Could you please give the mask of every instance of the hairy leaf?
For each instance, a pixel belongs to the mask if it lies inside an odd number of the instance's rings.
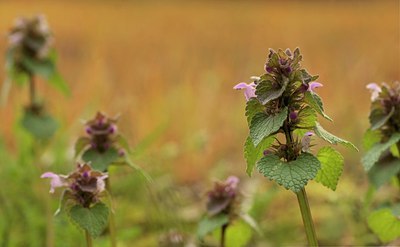
[[[339,152],[334,149],[330,147],[323,147],[318,151],[317,157],[321,164],[321,168],[316,176],[315,180],[320,183],[334,191],[336,190],[337,184],[342,173],[344,164],[344,158]]]
[[[366,171],[370,170],[379,159],[382,154],[387,150],[394,144],[398,142],[400,139],[400,133],[397,133],[393,135],[392,136],[387,142],[383,143],[376,143],[364,156],[361,161]]]
[[[382,135],[380,131],[376,130],[374,130],[368,129],[365,133],[362,140],[364,148],[367,150],[371,149],[374,144],[380,142]]]
[[[355,149],[357,152],[358,150],[358,149],[355,145],[350,142],[340,138],[332,134],[327,131],[317,122],[315,127],[314,130],[315,134],[324,140],[330,143],[335,145],[337,144],[341,144],[347,147],[349,147]]]
[[[264,109],[264,106],[255,98],[251,98],[246,104],[245,115],[247,116],[247,120],[249,127],[253,117],[258,113],[262,113]]]
[[[322,116],[327,119],[331,121],[333,121],[324,111],[322,100],[319,96],[319,95],[313,92],[306,91],[308,92],[305,93],[305,100],[310,107],[311,107]]]
[[[286,89],[289,81],[286,77],[286,79],[284,79],[282,85],[279,85],[271,80],[261,80],[257,86],[256,89],[256,93],[257,97],[263,105],[264,105],[271,101],[280,97]]]
[[[368,172],[368,177],[371,183],[377,188],[390,181],[391,178],[400,172],[400,160],[389,152],[387,152],[386,155],[382,155],[382,157],[378,160],[377,164],[372,167]]]
[[[280,185],[295,192],[299,191],[307,184],[309,180],[314,179],[317,173],[320,168],[320,163],[318,159],[309,153],[302,153],[296,160],[288,162],[281,161],[278,156],[274,155],[270,155],[264,156],[261,160],[257,162],[257,168],[261,174],[270,179],[276,181]]]
[[[275,137],[273,136],[266,137],[256,146],[254,146],[254,144],[250,136],[247,137],[244,147],[244,156],[246,160],[247,165],[246,170],[246,172],[250,178],[252,174],[256,163],[263,155],[264,150],[265,150],[271,146],[275,139]]]
[[[45,140],[51,138],[57,130],[58,126],[57,122],[50,116],[48,115],[41,116],[30,112],[31,111],[26,111],[22,119],[21,123],[24,128],[36,138],[43,140]]]
[[[252,139],[255,146],[256,146],[266,137],[272,134],[280,129],[284,122],[287,117],[287,112],[288,110],[286,106],[282,111],[274,115],[268,115],[264,113],[259,113],[254,116],[251,122],[250,129],[250,135]]]
[[[391,117],[394,113],[395,111],[395,107],[392,107],[390,112],[387,114],[385,114],[383,110],[381,108],[377,108],[371,111],[371,113],[369,117],[371,125],[371,130],[376,130],[382,127]]]
[[[106,151],[107,152],[101,153],[94,149],[89,149],[82,154],[82,159],[86,162],[90,162],[93,169],[95,170],[102,171],[102,172],[107,171],[108,167],[118,160],[120,157],[117,150],[113,148],[111,148]]]
[[[306,107],[300,110],[298,114],[299,122],[297,125],[299,127],[307,128],[311,128],[315,126],[317,121],[317,117],[316,112],[312,107],[308,106],[306,106]]]

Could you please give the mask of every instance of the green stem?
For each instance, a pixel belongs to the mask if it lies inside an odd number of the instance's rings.
[[[400,156],[400,142],[399,142],[396,144],[399,156]],[[400,172],[398,172],[397,174],[398,184],[400,188]]]
[[[298,192],[296,193],[298,200],[305,230],[309,245],[310,246],[318,246],[318,241],[317,239],[313,221],[306,193],[305,188],[303,188]]]
[[[228,224],[224,224],[221,228],[221,236],[220,243],[220,247],[225,247],[225,240],[226,230],[228,226]]]
[[[36,98],[36,88],[35,90],[36,85],[34,76],[32,73],[29,73],[29,91],[30,105],[32,108],[35,104]]]
[[[93,245],[92,238],[88,231],[86,230],[85,229],[86,243],[87,247],[92,247]]]
[[[116,247],[117,245],[116,233],[115,222],[114,212],[112,208],[111,211],[109,221],[109,229],[111,245],[112,247]],[[108,177],[105,182],[106,182],[106,189],[111,196],[111,189],[110,184],[109,177]]]

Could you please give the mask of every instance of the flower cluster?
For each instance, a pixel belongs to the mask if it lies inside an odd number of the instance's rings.
[[[236,212],[235,206],[238,201],[238,190],[237,186],[239,182],[238,178],[234,176],[229,176],[225,182],[216,182],[213,190],[210,191],[206,194],[208,195],[207,202],[207,211],[209,216],[211,217],[222,213],[230,216],[234,216]]]
[[[118,118],[110,118],[98,111],[94,119],[87,121],[85,125],[86,127],[86,132],[90,139],[90,148],[95,150],[100,153],[104,153],[110,148],[114,146],[115,142],[115,138],[117,135],[117,127],[116,123]],[[123,155],[124,150],[120,149],[120,155]]]
[[[99,197],[105,189],[105,179],[109,176],[105,173],[102,173],[98,171],[93,170],[89,164],[78,164],[75,171],[68,175],[59,175],[51,172],[47,172],[42,174],[41,178],[50,178],[51,180],[50,185],[51,183],[50,193],[54,193],[55,188],[61,187],[65,188],[68,193],[74,201],[75,203],[87,208],[96,203],[99,202]]]
[[[45,18],[42,14],[29,19],[22,17],[17,19],[14,26],[11,30],[8,37],[11,49],[14,49],[14,60],[19,64],[21,59],[28,58],[35,60],[40,60],[47,57],[53,42],[53,39]]]
[[[371,125],[371,130],[380,130],[385,138],[389,138],[395,133],[400,133],[400,82],[395,82],[390,86],[384,83],[380,86],[375,83],[371,83],[366,86],[371,92],[371,99],[372,103],[370,116],[369,117]]]

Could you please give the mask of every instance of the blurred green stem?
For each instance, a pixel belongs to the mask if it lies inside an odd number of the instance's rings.
[[[85,230],[86,242],[87,247],[92,247],[93,245],[92,241],[92,237],[91,236],[87,230]]]
[[[111,244],[112,247],[116,247],[117,245],[116,232],[115,228],[115,224],[114,211],[112,207],[111,210],[109,221],[109,229]],[[111,190],[110,183],[109,179],[111,178],[108,177],[105,182],[106,182],[106,189],[111,196]]]
[[[397,148],[399,157],[400,157],[400,142],[399,142],[396,144]],[[400,172],[398,173],[397,174],[398,185],[400,188]]]
[[[224,224],[221,229],[221,234],[220,247],[225,247],[225,240],[226,230],[228,226],[228,224]]]
[[[305,188],[303,188],[298,192],[296,193],[302,216],[303,222],[307,237],[309,245],[310,246],[318,246],[318,241],[317,239],[313,221],[309,205]]]
[[[36,99],[36,91],[35,86],[36,88],[35,78],[33,73],[29,73],[28,76],[29,74],[29,94],[30,102],[30,106],[34,106]]]

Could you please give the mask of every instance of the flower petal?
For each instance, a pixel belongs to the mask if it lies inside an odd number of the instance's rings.
[[[47,172],[43,174],[42,173],[41,178],[51,178],[50,185],[51,185],[50,192],[50,193],[54,193],[54,189],[58,187],[62,187],[67,186],[67,182],[66,181],[65,176],[61,176],[51,172]]]
[[[313,82],[309,84],[308,92],[309,91],[314,92],[315,89],[323,86],[324,85],[318,82]]]
[[[246,89],[248,86],[249,85],[243,82],[242,82],[240,83],[239,83],[233,87],[233,89],[240,90],[242,89]]]
[[[370,90],[371,94],[371,101],[375,101],[379,96],[379,93],[382,92],[381,87],[380,87],[375,83],[370,83],[365,87]]]

